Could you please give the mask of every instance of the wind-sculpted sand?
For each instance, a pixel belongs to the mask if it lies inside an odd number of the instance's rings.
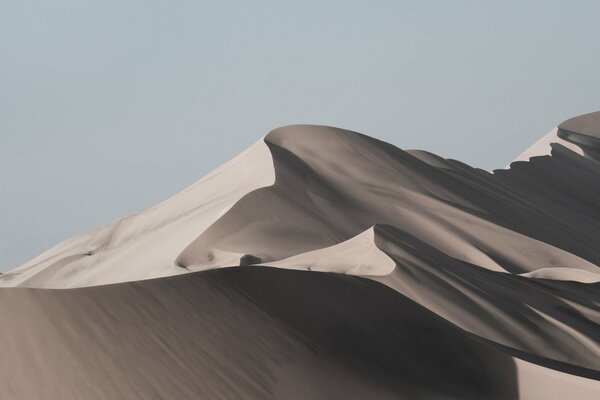
[[[0,278],[1,341],[0,381],[13,399],[48,399],[189,399],[595,399],[600,398],[600,130],[600,112],[566,120],[521,155],[508,167],[492,173],[422,151],[405,151],[362,134],[333,127],[298,125],[275,129],[241,155],[182,192],[154,208],[68,240]]]

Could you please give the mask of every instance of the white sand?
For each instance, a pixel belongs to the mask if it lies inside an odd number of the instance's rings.
[[[5,286],[62,287],[87,286],[167,276],[187,272],[174,265],[177,255],[192,241],[247,193],[273,183],[275,178],[270,153],[262,140],[183,191],[149,210],[117,220],[105,226],[62,243],[12,271],[3,275],[0,284]]]

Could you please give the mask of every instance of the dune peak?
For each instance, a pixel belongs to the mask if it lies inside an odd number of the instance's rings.
[[[18,361],[0,364],[0,380],[14,398],[76,398],[86,397],[71,375],[104,398],[142,399],[147,397],[190,399],[364,398],[364,392],[376,397],[536,399],[567,392],[577,399],[595,399],[600,391],[600,249],[597,245],[600,231],[600,151],[600,112],[565,120],[514,160],[509,168],[489,172],[424,151],[407,151],[357,132],[321,125],[290,125],[273,129],[253,146],[183,191],[156,206],[70,239],[0,277],[1,341],[0,358]],[[74,349],[93,343],[88,354]],[[30,385],[27,376],[35,376],[38,384]]]

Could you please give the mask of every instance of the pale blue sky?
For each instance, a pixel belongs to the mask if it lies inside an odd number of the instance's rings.
[[[206,174],[277,126],[294,123],[328,124],[359,131],[405,148],[420,148],[488,169],[500,167],[559,122],[571,116],[600,109],[600,1],[313,1],[166,2],[102,1],[0,1],[0,180],[1,184],[0,271],[15,266],[69,236],[155,204]]]

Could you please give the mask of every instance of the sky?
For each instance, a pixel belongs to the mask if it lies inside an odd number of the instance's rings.
[[[154,205],[197,180],[256,141],[274,127],[297,123],[332,125],[364,133],[406,149],[422,149],[489,170],[502,167],[559,122],[579,114],[600,110],[600,1],[238,1],[0,1],[0,271],[10,269],[68,237]]]

